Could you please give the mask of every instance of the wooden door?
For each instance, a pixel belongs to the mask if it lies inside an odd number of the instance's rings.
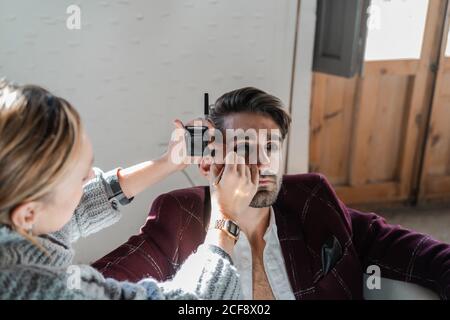
[[[441,47],[433,98],[432,108],[429,125],[427,132],[422,174],[420,184],[420,200],[443,199],[447,200],[450,199],[450,62],[449,21],[450,9],[448,6],[444,34]]]
[[[311,113],[310,158],[310,171],[324,173],[334,185],[338,194],[344,202],[355,204],[402,201],[409,200],[414,197],[420,165],[420,154],[423,144],[435,75],[433,67],[439,58],[439,46],[443,30],[446,4],[447,0],[430,0],[424,10],[424,27],[418,57],[413,59],[400,59],[373,61],[365,61],[363,75],[349,79],[317,73],[313,74],[313,87]]]

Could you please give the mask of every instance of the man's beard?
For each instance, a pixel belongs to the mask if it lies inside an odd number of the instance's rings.
[[[260,176],[260,179],[267,179],[269,178],[273,180],[275,184],[269,183],[270,189],[267,189],[265,186],[259,187],[249,206],[255,208],[262,208],[271,206],[276,200],[281,187],[281,178],[275,175]]]

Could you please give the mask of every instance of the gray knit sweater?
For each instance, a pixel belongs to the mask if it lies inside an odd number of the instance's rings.
[[[0,224],[0,299],[235,299],[241,297],[241,292],[239,278],[229,256],[218,247],[203,245],[187,260],[173,279],[164,283],[159,283],[152,279],[144,279],[137,283],[121,282],[111,279],[106,279],[95,269],[87,265],[72,265],[74,253],[70,244],[80,237],[84,237],[112,224],[120,219],[117,203],[110,199],[108,186],[104,173],[96,169],[96,177],[85,188],[83,197],[71,220],[63,229],[56,233],[37,238],[48,253],[47,255],[8,226]]]

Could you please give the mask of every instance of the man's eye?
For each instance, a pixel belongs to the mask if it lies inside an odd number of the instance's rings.
[[[270,143],[266,145],[266,149],[269,154],[271,153],[269,152],[275,151],[275,152],[279,150],[279,149],[278,145],[273,143]]]

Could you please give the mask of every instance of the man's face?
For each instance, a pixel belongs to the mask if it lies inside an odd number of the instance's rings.
[[[257,164],[260,177],[258,190],[249,206],[256,208],[269,207],[275,202],[281,186],[282,160],[282,139],[279,127],[269,116],[252,113],[237,113],[226,116],[223,126],[224,142],[224,154],[233,151],[246,159],[246,163]],[[232,134],[240,131],[254,134],[243,135],[241,134]]]

